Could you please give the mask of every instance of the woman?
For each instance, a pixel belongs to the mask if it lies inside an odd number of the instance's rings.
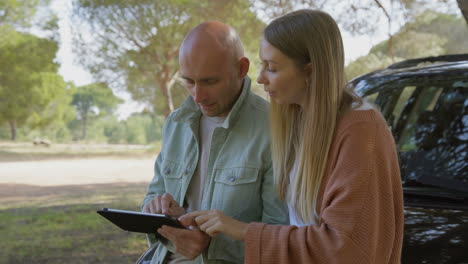
[[[181,217],[180,221],[186,225],[198,225],[200,229],[212,236],[222,233],[235,239],[245,240],[245,263],[400,263],[403,232],[403,201],[399,169],[394,141],[381,114],[367,103],[363,103],[354,93],[345,89],[344,54],[340,32],[334,20],[326,13],[314,10],[299,10],[276,19],[266,27],[260,49],[260,55],[263,65],[257,80],[271,96],[271,142],[274,173],[279,195],[288,202],[291,226],[278,226],[261,223],[243,223],[226,216],[217,210],[194,212]]]

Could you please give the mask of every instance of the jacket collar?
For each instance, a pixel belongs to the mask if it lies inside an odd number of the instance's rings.
[[[243,81],[242,86],[242,90],[236,102],[230,111],[225,120],[222,126],[223,128],[227,129],[232,126],[238,120],[240,113],[242,107],[249,97],[251,84],[251,80],[247,75]],[[188,97],[181,106],[174,114],[173,120],[177,122],[188,123],[192,123],[198,121],[202,113],[199,106],[194,102],[192,96],[188,96]]]

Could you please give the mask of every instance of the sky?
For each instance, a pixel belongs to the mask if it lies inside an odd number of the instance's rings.
[[[60,48],[57,55],[57,59],[60,64],[59,74],[61,74],[66,81],[73,81],[78,86],[85,85],[93,82],[91,74],[75,62],[75,57],[72,51],[71,42],[71,37],[70,22],[68,18],[71,12],[71,0],[53,0],[51,5],[53,10],[59,15],[59,30],[61,38]],[[372,46],[384,40],[389,36],[387,34],[388,24],[382,19],[382,25],[378,27],[382,29],[371,36],[368,35],[354,36],[347,32],[343,31],[342,35],[345,49],[346,63],[348,63],[359,57],[367,54]],[[118,97],[122,98],[125,102],[118,107],[117,114],[120,119],[126,119],[131,113],[141,111],[144,106],[132,100],[130,94],[124,91],[114,91]],[[393,31],[396,31],[400,25],[392,25]]]

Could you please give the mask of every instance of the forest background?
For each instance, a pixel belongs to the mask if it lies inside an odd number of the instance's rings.
[[[54,143],[74,142],[124,144],[153,144],[161,139],[161,128],[166,116],[181,104],[188,94],[179,78],[177,58],[179,45],[187,31],[200,22],[208,20],[220,20],[232,25],[240,34],[252,66],[249,74],[254,80],[259,70],[258,48],[262,30],[272,18],[298,8],[318,8],[326,11],[336,18],[345,36],[371,36],[384,33],[389,37],[371,47],[367,55],[347,61],[346,70],[348,79],[411,58],[468,52],[468,30],[466,19],[462,14],[464,1],[399,0],[385,1],[372,0],[358,1],[319,0],[315,1],[245,0],[190,1],[186,0],[134,1],[112,0],[64,0],[69,6],[67,14],[72,38],[71,46],[75,64],[85,70],[89,76],[85,85],[78,85],[71,81],[66,81],[59,71],[61,65],[57,58],[61,40],[58,15],[54,10],[54,5],[63,4],[58,0],[2,0],[0,4],[0,140],[26,141],[30,142],[36,138],[45,138]],[[119,94],[125,93],[139,110],[123,117],[116,111],[118,107],[126,104]],[[255,83],[254,91],[266,98],[261,87]]]

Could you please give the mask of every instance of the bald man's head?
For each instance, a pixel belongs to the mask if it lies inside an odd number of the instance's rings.
[[[203,114],[207,116],[215,116],[222,117],[227,115],[236,101],[242,90],[243,79],[247,74],[249,67],[249,60],[245,57],[241,41],[237,33],[229,26],[220,22],[207,22],[197,26],[188,33],[180,47],[179,56],[180,75],[185,82],[187,88],[196,104],[198,104]]]
[[[244,49],[240,37],[234,29],[228,25],[217,21],[209,21],[211,22],[206,22],[199,25],[194,28],[187,34],[182,43],[179,52],[179,61],[189,54],[194,52],[198,53],[203,52],[215,52],[219,54],[224,54],[225,59],[236,61],[244,56]]]

